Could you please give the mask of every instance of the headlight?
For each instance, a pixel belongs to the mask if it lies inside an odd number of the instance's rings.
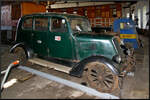
[[[121,57],[119,55],[115,55],[113,58],[113,59],[116,63],[120,63],[121,61]]]

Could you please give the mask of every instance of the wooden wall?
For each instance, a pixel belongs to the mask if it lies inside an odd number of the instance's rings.
[[[65,8],[59,9],[61,8],[55,9],[48,9],[49,12],[66,12],[72,14],[73,14],[74,11],[78,12],[76,13],[83,16],[87,16],[88,17],[92,27],[100,26],[104,27],[108,27],[113,24],[113,22],[115,19],[116,18],[122,17],[122,9],[121,4],[117,3],[119,4],[109,4],[97,6],[91,6],[75,8],[76,7],[72,8]]]

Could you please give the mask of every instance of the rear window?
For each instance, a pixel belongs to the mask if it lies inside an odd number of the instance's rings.
[[[44,31],[48,30],[48,18],[35,18],[35,29],[33,30]]]
[[[28,18],[24,20],[22,27],[22,29],[29,30],[33,29],[32,28],[32,18]]]

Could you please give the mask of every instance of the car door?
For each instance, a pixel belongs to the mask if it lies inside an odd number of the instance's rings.
[[[33,18],[31,17],[25,17],[25,19],[23,20],[21,28],[20,27],[19,32],[21,32],[22,33],[17,35],[21,35],[23,36],[19,36],[17,37],[21,37],[17,39],[20,39],[17,41],[21,41],[24,42],[29,46],[32,48],[33,44],[32,43],[32,38],[33,24]],[[22,31],[20,31],[20,30],[21,30]]]
[[[47,56],[48,54],[47,38],[48,28],[48,21],[49,23],[48,19],[49,21],[48,17],[44,16],[40,17],[36,16],[38,17],[34,17],[34,23],[33,27],[34,25],[33,30],[33,44],[34,52],[38,54],[39,55],[43,56]]]
[[[68,27],[67,24],[66,19],[59,17],[51,17],[50,24],[50,33],[48,34],[48,38],[50,42],[47,43],[49,43],[50,55],[52,57],[60,58],[69,59],[73,59],[72,48],[72,44],[71,40],[72,42],[71,38],[72,39],[69,33]]]

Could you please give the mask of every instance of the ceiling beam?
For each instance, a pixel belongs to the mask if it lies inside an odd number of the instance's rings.
[[[68,2],[66,3],[56,3],[51,5],[51,9],[62,8],[76,7],[90,6],[102,5],[107,4],[114,4],[114,2]]]

